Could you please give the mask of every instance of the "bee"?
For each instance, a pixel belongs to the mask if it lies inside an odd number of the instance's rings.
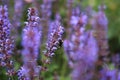
[[[58,46],[59,45],[61,48],[63,44],[63,39],[62,41],[60,38]]]

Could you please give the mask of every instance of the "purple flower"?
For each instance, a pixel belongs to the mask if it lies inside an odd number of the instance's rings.
[[[33,8],[29,8],[28,13],[28,22],[24,22],[26,23],[26,27],[24,28],[22,37],[23,37],[22,41],[23,49],[24,47],[22,54],[24,63],[22,68],[21,66],[21,68],[18,72],[19,77],[21,80],[23,76],[25,79],[26,80],[26,79],[29,80],[35,79],[37,77],[38,79],[39,75],[40,68],[41,67],[37,66],[37,60],[39,51],[40,41],[40,37],[41,37],[39,29],[39,17],[38,17],[35,9]]]
[[[20,27],[20,23],[23,10],[23,0],[14,0],[14,11],[13,24],[16,28]]]
[[[49,29],[50,22],[51,24],[51,19],[50,19],[52,12],[51,13],[52,9],[51,11],[52,5],[52,0],[42,0],[43,2],[40,7],[41,7],[41,11],[40,9],[41,15],[41,22],[42,26],[45,26],[43,27],[42,28],[42,32],[43,30],[42,34],[43,32],[42,39],[46,40],[48,38],[46,36],[49,32],[48,28]]]
[[[115,65],[116,67],[120,68],[120,54],[118,53],[112,56],[112,61]]]
[[[93,78],[93,72],[95,68],[94,65],[95,67],[95,62],[97,61],[98,57],[98,47],[95,37],[93,35],[93,31],[91,30],[86,30],[86,25],[88,21],[87,20],[88,18],[86,14],[78,14],[81,16],[75,15],[73,16],[74,18],[75,19],[71,18],[71,22],[74,22],[73,24],[71,24],[72,31],[70,35],[72,37],[69,39],[64,41],[64,49],[70,66],[73,70],[71,74],[72,80],[89,80]],[[76,20],[75,23],[74,21],[75,20]]]
[[[63,39],[62,41],[62,37],[64,32],[64,28],[59,24],[61,23],[55,22],[54,24],[51,32],[47,42],[46,45],[46,51],[44,51],[44,53],[47,58],[48,59],[44,62],[50,62],[49,59],[50,58],[54,55],[56,50],[60,47],[61,47]]]
[[[106,16],[104,12],[104,5],[101,5],[99,10],[96,14],[95,12],[95,16],[93,16],[92,25],[94,31],[95,37],[97,41],[98,49],[99,47],[98,53],[98,57],[99,57],[97,66],[102,67],[102,65],[106,62],[108,62],[108,58],[107,57],[109,53],[108,40],[108,34],[107,36],[108,30],[108,21]]]
[[[51,5],[52,7],[51,3],[52,5],[52,0],[43,0],[43,4],[41,5],[42,11],[42,17],[43,17],[47,18],[45,17],[50,18],[51,14]]]
[[[7,73],[10,77],[11,76],[14,74],[14,70],[13,61],[11,59],[11,54],[13,53],[13,49],[14,47],[13,42],[14,42],[10,36],[11,25],[8,17],[8,11],[7,6],[0,6],[0,66],[6,67],[7,71]]]
[[[58,25],[56,25],[61,23],[59,23],[61,19],[61,17],[59,13],[57,13],[55,17],[55,20],[50,22],[49,24],[48,35],[47,39],[50,39],[49,38],[49,37],[51,34],[53,30],[54,29],[58,27]],[[48,41],[49,40],[47,40],[47,41]]]
[[[100,72],[100,80],[119,80],[119,71],[116,69],[115,69],[115,66],[113,66],[114,68],[112,69],[108,68],[110,67],[106,65],[107,66],[104,66],[102,70]]]

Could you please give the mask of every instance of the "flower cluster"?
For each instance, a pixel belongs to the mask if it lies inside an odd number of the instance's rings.
[[[72,15],[74,16],[71,16],[71,22],[70,20],[71,24],[72,34],[70,35],[70,39],[64,41],[64,46],[65,52],[67,56],[70,67],[74,70],[73,71],[71,75],[73,80],[88,80],[92,79],[93,74],[92,71],[94,71],[94,67],[96,60],[97,62],[98,51],[98,47],[95,37],[93,35],[93,31],[91,30],[86,30],[87,19],[88,19],[87,15],[82,13],[80,15],[80,12],[77,12]]]
[[[116,69],[114,65],[109,65],[113,68],[111,68],[108,66],[106,64],[100,72],[100,78],[99,76],[100,80],[119,80],[120,78],[120,72]]]
[[[106,16],[104,12],[105,7],[106,6],[102,5],[99,7],[99,11],[96,13],[95,14],[93,17],[92,22],[91,20],[92,24],[92,27],[94,31],[95,37],[97,41],[98,47],[99,48],[98,53],[99,56],[97,57],[99,57],[97,63],[96,68],[100,68],[101,67],[102,68],[105,63],[106,65],[106,61],[107,63],[108,61],[107,57],[109,52],[108,49],[109,49],[108,46],[108,38],[107,34],[108,30],[108,26],[106,25],[108,25],[108,21]],[[99,71],[98,69],[98,73],[99,75]]]
[[[59,13],[58,12],[55,16],[55,20],[53,22],[52,19],[50,23],[49,24],[48,35],[47,39],[48,39],[47,41],[49,41],[49,35],[50,36],[53,30],[54,29],[58,26],[56,25],[61,23],[58,23],[61,21],[61,17]]]
[[[60,47],[61,47],[63,40],[62,42],[62,37],[64,32],[64,28],[59,24],[61,23],[55,22],[52,28],[52,32],[51,30],[50,35],[46,44],[46,51],[44,51],[44,53],[47,58],[45,61],[45,63],[49,63],[50,62],[50,58],[54,55],[56,50]]]
[[[22,13],[23,9],[22,11],[23,4],[23,0],[14,0],[15,5],[14,6],[14,15],[13,19],[14,23],[13,24],[15,27],[16,28],[20,27],[20,21],[22,20],[20,20],[22,16]]]
[[[97,14],[96,12],[96,16],[94,16],[92,23],[93,28],[95,32],[96,37],[98,46],[99,46],[99,54],[100,56],[104,56],[108,55],[108,38],[107,34],[108,28],[107,23],[108,25],[108,21],[104,12],[104,10],[105,6],[103,5],[99,7],[99,10]]]
[[[104,12],[105,5],[101,5],[98,12],[94,12],[94,16],[92,10],[88,10],[90,11],[90,14],[88,15],[84,14],[80,11],[79,7],[73,9],[71,17],[70,23],[69,23],[71,27],[70,28],[71,31],[70,32],[68,39],[67,38],[64,42],[64,48],[68,61],[69,64],[72,69],[72,71],[71,75],[73,80],[89,80],[93,79],[108,80],[108,79],[113,80],[119,80],[119,74],[120,74],[118,69],[117,68],[119,68],[119,60],[118,55],[113,57],[117,57],[115,58],[113,58],[113,62],[116,67],[116,68],[112,69],[108,68],[107,61],[108,63],[109,59],[107,59],[108,51],[108,38],[107,34],[108,30],[108,21],[106,16]],[[89,20],[91,27],[92,25],[91,29],[86,29],[86,23],[87,25]],[[92,12],[92,16],[91,14]],[[109,64],[111,64],[110,62]],[[91,17],[88,17],[89,16]]]
[[[49,30],[50,21],[51,21],[50,17],[52,13],[51,11],[52,7],[52,0],[42,0],[43,2],[41,6],[41,22],[43,27],[44,25],[44,29],[42,30],[43,32],[43,36],[42,37],[46,40],[47,39],[46,35],[48,34]]]
[[[24,30],[23,31],[23,36],[22,34],[23,39],[22,40],[22,44],[24,48],[23,53],[22,51],[23,61],[24,62],[23,67],[20,67],[22,68],[18,71],[19,79],[25,78],[23,79],[27,80],[32,80],[39,77],[40,66],[37,65],[37,61],[39,50],[40,42],[40,38],[41,34],[40,36],[39,25],[39,17],[38,17],[35,9],[34,8],[30,8],[28,11],[28,22],[25,22],[26,26]]]
[[[43,0],[43,4],[41,5],[42,11],[42,17],[48,19],[50,18],[51,14],[51,12],[52,0]]]
[[[41,70],[42,70],[46,69],[44,67],[46,66],[38,66],[37,62],[39,50],[40,42],[40,38],[41,36],[40,31],[40,27],[39,20],[40,20],[35,9],[36,8],[30,8],[28,11],[28,22],[25,22],[26,26],[23,31],[22,40],[22,44],[23,48],[24,48],[22,52],[23,62],[24,62],[22,67],[21,68],[18,72],[19,79],[22,80],[31,80],[40,78],[39,74]],[[54,54],[57,49],[57,48],[61,47],[62,43],[62,37],[64,30],[64,28],[60,25],[59,21],[56,20],[53,24],[52,28],[50,32],[50,36],[48,38],[46,50],[44,53],[46,57],[46,59],[42,61],[45,61],[45,64],[49,63],[51,58]]]
[[[120,69],[120,62],[119,64],[120,60],[120,54],[118,53],[114,55],[112,55],[112,61],[117,68]]]
[[[13,61],[11,59],[11,54],[13,53],[13,49],[14,47],[13,42],[14,42],[10,36],[10,32],[11,26],[8,16],[8,12],[6,11],[8,11],[7,6],[0,6],[0,66],[2,66],[6,68],[7,72],[8,75],[11,76],[14,74]]]

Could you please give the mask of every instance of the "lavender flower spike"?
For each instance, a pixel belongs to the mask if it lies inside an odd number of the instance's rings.
[[[71,76],[72,80],[92,80],[92,79],[94,75],[92,72],[96,69],[95,68],[94,66],[98,58],[98,47],[95,37],[93,35],[93,31],[91,30],[86,30],[86,26],[88,19],[87,15],[82,13],[77,16],[75,15],[72,16],[71,21],[72,30],[71,33],[73,34],[69,35],[72,37],[64,41],[64,48],[69,64],[70,68],[74,69],[73,70],[71,74]],[[76,20],[75,22],[73,21]]]
[[[92,17],[94,18],[92,24],[93,28],[95,32],[97,41],[99,48],[99,55],[102,56],[107,56],[109,52],[108,51],[109,47],[108,49],[108,38],[107,34],[108,30],[108,21],[106,16],[104,12],[104,7],[105,9],[104,5],[101,5],[99,10],[97,14],[96,12],[96,16]]]
[[[22,15],[23,7],[23,0],[14,0],[15,5],[14,6],[14,12],[13,23],[16,29],[18,29],[20,27],[20,23]]]
[[[23,52],[22,53],[24,63],[22,68],[21,66],[21,70],[18,71],[19,79],[32,80],[34,80],[39,77],[39,74],[40,68],[41,67],[37,66],[37,62],[36,61],[38,56],[40,39],[40,35],[38,23],[39,21],[39,17],[38,17],[35,9],[34,8],[30,8],[28,11],[28,22],[26,22],[26,26],[24,30],[23,29],[23,33],[22,38],[23,36],[22,44],[24,48]]]
[[[59,24],[61,23],[55,22],[54,25],[53,29],[52,27],[52,32],[50,34],[48,41],[46,45],[47,46],[46,49],[47,49],[44,53],[47,58],[48,59],[44,62],[47,63],[48,63],[50,58],[54,55],[55,51],[60,47],[61,47],[63,41],[62,38],[64,32],[64,28]]]
[[[8,12],[6,11],[8,11],[7,6],[0,6],[0,66],[5,67],[7,71],[7,75],[12,76],[14,74],[14,70],[13,61],[11,59],[11,55],[14,47],[13,42],[13,41],[10,36],[10,32],[11,26],[8,16]]]

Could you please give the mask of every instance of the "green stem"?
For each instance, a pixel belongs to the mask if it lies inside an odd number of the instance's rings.
[[[59,80],[64,80],[64,76],[66,71],[67,62],[65,61],[64,61],[61,73],[61,79]]]

